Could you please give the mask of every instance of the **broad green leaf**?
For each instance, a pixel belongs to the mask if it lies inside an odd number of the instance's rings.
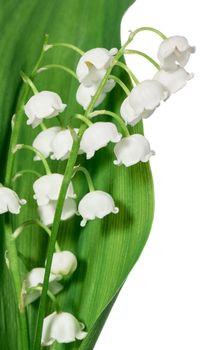
[[[140,254],[148,237],[152,223],[154,204],[152,176],[148,164],[141,164],[128,168],[113,166],[113,147],[109,146],[97,152],[94,158],[87,162],[81,155],[77,162],[87,167],[92,176],[96,189],[104,190],[112,194],[120,211],[118,215],[111,215],[104,219],[88,223],[84,229],[79,228],[80,218],[76,217],[61,225],[58,240],[62,248],[74,251],[78,258],[79,266],[72,279],[66,282],[64,290],[58,298],[63,310],[74,313],[76,317],[84,322],[89,334],[85,340],[67,345],[55,345],[53,349],[88,350],[93,349],[96,340],[119,291]],[[44,34],[49,33],[49,42],[66,42],[71,43],[85,50],[95,47],[120,47],[120,23],[125,10],[132,4],[134,0],[35,0],[31,1],[27,0],[0,0],[0,21],[1,31],[0,48],[1,52],[0,83],[1,88],[0,101],[0,182],[3,181],[5,164],[11,129],[10,121],[15,109],[22,84],[19,74],[21,69],[29,75],[39,55],[44,38]],[[17,349],[18,323],[13,291],[5,261],[4,227],[1,223],[1,284],[0,317],[1,348],[5,350]],[[63,124],[68,125],[71,116],[83,110],[75,102],[75,93],[78,86],[77,82],[64,72],[52,70],[40,74],[35,80],[38,89],[51,90],[60,94],[63,100],[69,106],[61,117]],[[35,227],[26,230],[18,240],[18,248],[20,259],[20,267],[22,279],[30,268],[44,265],[48,237]],[[12,222],[14,229],[25,220],[38,217],[36,207],[33,199],[32,184],[35,178],[31,175],[25,175],[17,181],[15,188],[22,197],[28,199],[29,203]],[[60,63],[74,69],[79,58],[77,54],[65,48],[55,48],[45,54],[44,63]],[[33,154],[22,150],[16,157],[14,173],[21,169],[34,168],[43,173],[42,165],[33,162]],[[104,103],[105,108],[118,112],[124,95],[117,86]],[[26,119],[24,115],[20,131],[19,143],[31,144],[37,132],[26,125]],[[28,308],[30,339],[32,344],[38,304],[38,301]],[[87,191],[87,186],[81,174],[75,178],[74,185],[79,200]],[[52,170],[63,173],[65,163],[51,162]],[[115,73],[129,85],[127,75],[116,68]],[[130,132],[143,132],[142,124]],[[52,125],[58,121],[50,120],[48,126]],[[53,311],[49,302],[48,312]]]

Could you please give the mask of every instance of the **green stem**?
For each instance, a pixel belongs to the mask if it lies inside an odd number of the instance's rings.
[[[74,71],[69,68],[63,65],[57,64],[49,64],[39,68],[37,72],[38,73],[40,73],[53,68],[53,69],[57,68],[55,69],[60,69],[66,72],[72,76],[76,81],[77,79],[77,77]]]
[[[50,298],[54,306],[55,310],[57,313],[60,312],[60,308],[59,303],[58,303],[55,295],[49,290],[47,292],[48,297]]]
[[[76,114],[75,117],[77,119],[78,119],[82,121],[89,127],[93,124],[89,119],[90,118],[85,117],[85,116],[80,114]]]
[[[38,172],[34,170],[29,169],[25,169],[23,170],[22,170],[18,172],[13,176],[12,180],[14,183],[17,179],[25,174],[30,174],[34,175],[38,178],[42,176],[43,175]]]
[[[24,230],[28,227],[32,225],[36,225],[40,227],[42,229],[47,233],[50,238],[51,234],[51,230],[39,220],[37,219],[33,220],[29,220],[20,225],[12,234],[10,238],[14,240],[18,238],[23,231]],[[61,249],[57,241],[56,240],[55,246],[55,250],[60,253]]]
[[[143,31],[149,31],[153,32],[158,35],[164,40],[168,38],[167,37],[165,34],[158,30],[152,27],[141,27],[139,28],[134,31],[130,33],[129,40],[131,40],[132,41],[137,34]]]
[[[120,67],[127,72],[131,80],[133,80],[136,85],[140,84],[139,83],[139,81],[132,71],[127,67],[127,65],[121,62],[116,62],[116,66],[119,66]]]
[[[123,53],[128,54],[135,54],[139,55],[143,57],[149,61],[151,63],[159,70],[160,70],[160,65],[152,58],[146,54],[140,51],[136,50],[125,50],[125,52]]]
[[[18,302],[18,309],[20,333],[21,344],[19,346],[19,350],[29,350],[27,323],[26,322],[26,315],[24,310],[20,311],[20,299],[22,283],[19,268],[19,263],[15,241],[11,240],[11,236],[12,230],[11,223],[8,216],[6,214],[4,222],[5,233],[6,247],[8,254],[10,269],[15,290],[16,298]],[[10,187],[11,185],[12,177],[14,161],[14,156],[12,151],[18,142],[17,142],[19,135],[24,113],[23,107],[26,100],[28,96],[29,90],[29,86],[24,83],[21,88],[17,104],[16,109],[15,117],[13,119],[12,130],[8,152],[7,159],[5,174],[5,178],[4,185]],[[43,48],[35,66],[33,72],[36,70],[41,61],[43,57]]]
[[[48,49],[48,34],[45,34],[44,40],[41,52],[39,57],[35,65],[31,74],[31,77],[33,77],[36,73],[42,60],[45,53]]]
[[[128,88],[123,82],[122,80],[117,77],[113,75],[109,75],[109,79],[113,79],[123,90],[127,96],[130,94],[130,90]]]
[[[29,150],[35,153],[41,160],[45,169],[47,175],[51,174],[51,170],[49,166],[47,161],[42,153],[34,147],[30,145],[18,144],[14,147],[13,153],[15,153],[19,150],[24,149]]]
[[[116,120],[119,124],[124,133],[125,136],[130,136],[128,129],[123,120],[120,116],[115,113],[111,111],[105,110],[98,110],[89,114],[89,116],[92,118],[101,115],[105,115],[110,116]]]
[[[73,179],[78,172],[82,172],[84,174],[87,181],[88,187],[90,192],[95,191],[94,185],[91,177],[89,171],[85,168],[81,166],[78,166],[74,167],[74,172],[72,176]]]
[[[21,296],[21,278],[20,274],[19,267],[17,252],[15,241],[11,239],[11,225],[9,215],[5,215],[5,223],[4,227],[5,231],[6,244],[8,253],[7,257],[9,261],[9,270],[12,277],[13,282],[17,298],[17,302],[20,322],[19,324],[20,332],[19,337],[20,341],[19,350],[29,350],[29,343],[28,338],[29,340],[27,324],[25,307],[23,304]]]
[[[74,165],[77,159],[81,139],[83,134],[87,127],[86,125],[82,125],[79,130],[78,136],[76,140],[74,140],[73,145],[68,162],[66,167],[64,176],[55,213],[54,221],[52,227],[51,236],[48,247],[47,256],[47,260],[46,264],[44,280],[43,289],[41,297],[40,302],[37,318],[37,324],[35,337],[33,349],[35,350],[39,350],[40,348],[42,330],[43,320],[45,315],[46,305],[46,300],[48,288],[50,272],[51,270],[52,259],[54,251],[55,243],[57,239],[57,235],[59,228],[61,220],[61,215],[66,195],[69,184],[72,176]]]
[[[84,51],[83,51],[79,48],[78,47],[68,43],[54,43],[47,45],[47,49],[50,49],[56,47],[64,47],[69,48],[78,53],[81,55],[85,54],[84,53]]]
[[[23,72],[20,72],[21,77],[25,84],[27,84],[31,89],[34,95],[38,93],[38,90],[31,79]]]

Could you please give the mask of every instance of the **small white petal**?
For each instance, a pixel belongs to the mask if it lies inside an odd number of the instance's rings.
[[[80,145],[80,148],[83,152],[87,154],[87,159],[90,159],[95,153],[95,152],[101,148],[105,147],[109,142],[115,142],[113,143],[119,142],[122,136],[118,131],[116,125],[110,122],[97,122],[87,128],[82,137]]]
[[[51,148],[52,146],[52,153],[51,159],[62,160],[68,159],[72,148],[73,142],[73,136],[71,135],[71,131],[67,129],[68,130],[63,130],[57,133],[57,134],[52,141]],[[76,130],[75,128],[74,131],[74,137],[77,137]]]
[[[44,279],[45,269],[46,268],[34,268],[27,274],[25,279],[23,285],[25,300],[25,304],[27,305],[31,303],[40,297],[41,293],[41,290],[35,290],[35,288],[40,287],[42,287]],[[49,290],[55,295],[59,293],[63,288],[63,286],[57,281],[60,281],[62,277],[51,274],[50,273],[49,286]]]
[[[129,98],[127,97],[122,103],[120,112],[122,117],[126,123],[127,124],[133,126],[134,126],[140,121],[147,118],[153,114],[154,110],[148,110],[144,109],[142,113],[136,113],[134,109],[130,104]]]
[[[123,164],[127,167],[131,166],[141,161],[146,163],[149,159],[154,153],[150,148],[150,145],[148,141],[143,135],[137,134],[133,134],[133,135],[123,138],[120,142],[115,145],[114,152],[117,158],[114,162],[115,165],[119,165]]]
[[[77,267],[77,261],[76,257],[72,252],[68,251],[61,251],[53,254],[53,257],[51,269],[51,273],[58,275],[65,276],[71,275],[76,269]]]
[[[68,343],[73,342],[77,339],[81,340],[86,337],[87,333],[83,331],[84,325],[80,322],[71,314],[66,312],[62,312],[58,313],[54,312],[46,317],[44,320],[43,327],[41,345],[44,346],[49,346],[56,341],[59,343]]]
[[[60,127],[51,127],[51,128],[44,130],[39,133],[34,140],[32,145],[43,154],[45,158],[49,157],[52,152],[52,142],[57,134],[58,133],[62,130]],[[35,155],[34,160],[40,160],[40,159],[37,155],[36,157]]]
[[[12,213],[13,214],[19,214],[22,205],[26,204],[26,200],[24,199],[20,199],[15,191],[11,190],[10,188],[4,187],[0,187],[0,214],[2,214],[8,212]]]
[[[58,199],[61,187],[63,180],[63,175],[61,174],[53,173],[55,174],[45,175],[36,180],[33,185],[34,193],[35,193],[34,197],[37,201],[38,206],[46,205],[48,204],[50,200],[55,201]],[[67,191],[66,198],[75,198],[75,194],[74,192],[72,183],[70,183]]]
[[[158,52],[158,58],[161,64],[161,68],[165,70],[176,70],[178,64],[183,67],[186,65],[189,59],[191,54],[195,52],[195,47],[191,47],[188,42],[188,41],[185,37],[181,36],[172,36],[163,41],[160,45]]]
[[[48,226],[53,224],[57,202],[57,201],[50,200],[48,204],[39,206],[38,210],[41,220],[44,224]],[[63,221],[67,220],[72,217],[77,213],[77,208],[75,200],[71,198],[67,198],[64,203],[64,206],[62,211],[61,220]]]
[[[193,78],[193,74],[188,73],[184,68],[178,66],[177,70],[173,71],[169,71],[161,70],[156,73],[153,79],[157,80],[158,81],[171,93],[175,93],[181,89],[186,85],[187,81]]]
[[[88,51],[81,57],[77,66],[76,73],[80,83],[82,83],[86,86],[90,86],[100,82],[103,78],[110,63],[113,58],[113,56],[117,53],[117,49],[112,49],[109,51],[103,48],[95,48]]]
[[[46,118],[47,119],[57,116],[59,113],[63,112],[66,107],[66,104],[63,104],[59,95],[53,92],[47,91],[42,91],[31,97],[24,107],[25,113],[28,117],[27,124],[32,126],[34,128],[39,125],[42,121],[42,120]]]
[[[79,104],[86,110],[88,107],[94,95],[95,95],[99,85],[99,83],[96,83],[90,86],[86,86],[82,83],[81,83],[78,88],[76,94],[76,99]],[[110,92],[113,88],[115,86],[115,82],[113,80],[109,80],[104,88],[104,89],[100,96],[97,100],[94,106],[95,107],[102,103],[106,96],[106,93]]]
[[[100,218],[100,219],[111,213],[117,214],[119,210],[115,206],[114,200],[113,199],[110,194],[107,193],[103,191],[93,191],[88,193],[81,199],[81,200],[78,207],[78,210],[83,219],[81,223],[82,228],[86,223],[89,220],[93,220],[96,218]]]

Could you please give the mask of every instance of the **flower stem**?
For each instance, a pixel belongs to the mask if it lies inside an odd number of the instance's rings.
[[[51,174],[51,170],[49,166],[47,161],[42,153],[34,147],[30,145],[19,144],[17,145],[16,145],[13,151],[13,153],[15,153],[19,150],[24,149],[29,150],[35,153],[41,160],[45,169],[47,175]]]
[[[53,68],[54,69],[59,69],[64,71],[71,75],[76,81],[77,79],[77,77],[74,71],[69,68],[63,65],[57,64],[49,64],[39,68],[37,72],[38,73],[40,73]]]
[[[78,172],[82,172],[84,174],[88,184],[89,190],[90,192],[95,191],[94,185],[90,174],[88,170],[84,167],[78,165],[74,167],[74,171],[72,177],[73,179]]]
[[[27,84],[31,89],[34,95],[38,93],[38,90],[31,79],[23,72],[20,72],[21,77],[25,84]]]
[[[136,54],[141,56],[145,58],[151,63],[159,70],[160,70],[160,65],[152,58],[146,54],[140,51],[136,50],[125,50],[125,52],[123,53],[128,54]]]
[[[89,116],[92,118],[101,115],[105,115],[110,116],[116,120],[119,124],[124,133],[125,136],[130,136],[128,129],[123,120],[120,116],[115,113],[111,111],[105,110],[98,110],[89,114]]]
[[[130,94],[130,90],[128,88],[123,82],[122,80],[117,77],[113,75],[109,75],[109,79],[113,79],[123,90],[127,96]]]
[[[78,53],[81,55],[85,54],[84,53],[84,51],[83,51],[79,48],[78,47],[68,43],[51,43],[53,44],[49,44],[45,47],[48,49],[50,49],[56,47],[64,47],[69,48]]]
[[[40,348],[43,320],[45,315],[46,305],[46,300],[49,282],[49,279],[51,267],[55,244],[61,220],[61,215],[66,195],[69,184],[71,180],[72,175],[75,162],[76,162],[80,145],[81,138],[83,134],[87,127],[86,125],[82,125],[79,130],[78,137],[74,140],[73,145],[68,162],[66,167],[64,176],[55,213],[54,221],[52,226],[51,235],[48,247],[47,255],[47,259],[44,280],[43,288],[37,317],[37,323],[36,332],[34,340],[34,344],[33,349],[35,350],[39,350]]]
[[[25,222],[21,225],[12,233],[11,238],[12,239],[14,240],[18,238],[23,231],[23,230],[32,225],[36,225],[43,229],[48,235],[50,238],[51,234],[51,230],[39,220],[37,219],[33,220],[29,220]],[[61,249],[57,241],[56,240],[55,246],[55,250],[60,253]]]
[[[164,40],[167,39],[167,36],[163,33],[155,28],[151,27],[141,27],[135,30],[136,31],[131,31],[129,38],[130,41],[132,41],[137,34],[143,31],[149,31],[153,32],[158,35]]]
[[[83,121],[88,127],[92,125],[93,123],[88,119],[90,118],[85,117],[85,116],[80,114],[76,114],[75,117],[75,118]]]
[[[15,182],[17,179],[25,174],[30,174],[34,175],[38,178],[42,176],[40,173],[34,170],[29,169],[26,169],[22,170],[18,172],[13,176],[12,181],[13,182]]]
[[[139,83],[139,81],[132,71],[127,67],[127,65],[122,62],[118,62],[120,61],[116,62],[116,66],[119,66],[120,67],[127,72],[131,80],[133,80],[136,85],[140,84]]]
[[[57,299],[53,293],[49,290],[48,289],[47,294],[48,296],[51,300],[57,313],[60,312],[60,307],[58,301],[57,303]]]

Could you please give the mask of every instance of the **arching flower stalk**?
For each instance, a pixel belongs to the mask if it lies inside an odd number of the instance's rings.
[[[148,162],[151,156],[155,154],[145,136],[136,132],[133,126],[152,115],[162,102],[167,100],[170,95],[181,89],[192,76],[184,68],[194,50],[185,38],[177,36],[168,38],[158,30],[148,27],[144,27],[131,32],[127,41],[120,49],[95,48],[85,52],[73,45],[66,43],[49,44],[45,40],[40,57],[30,77],[22,73],[25,89],[24,97],[20,100],[19,112],[13,121],[13,125],[4,186],[0,186],[0,213],[20,214],[21,206],[27,202],[20,198],[12,188],[12,178],[14,158],[18,150],[31,151],[35,154],[33,161],[42,161],[45,172],[40,174],[35,170],[36,162],[33,162],[33,169],[22,169],[16,175],[30,172],[38,177],[33,182],[33,198],[28,198],[28,204],[34,199],[36,208],[36,219],[27,218],[27,222],[13,230],[5,219],[7,229],[6,236],[9,265],[11,270],[17,296],[18,308],[20,317],[21,341],[21,349],[29,350],[26,321],[23,308],[40,298],[35,335],[35,339],[31,339],[33,350],[39,350],[40,346],[49,346],[55,342],[66,343],[84,339],[88,334],[83,323],[79,321],[70,313],[61,311],[55,295],[63,291],[63,280],[71,277],[76,271],[79,261],[72,249],[60,248],[57,242],[61,221],[69,220],[80,220],[81,227],[91,225],[91,221],[102,220],[109,215],[116,214],[119,219],[119,206],[112,190],[110,195],[103,187],[96,190],[90,171],[80,163],[85,158],[89,163],[99,149],[103,153],[104,147],[114,147],[114,164],[130,167],[140,162]],[[64,112],[67,105],[58,93],[50,91],[38,91],[32,80],[38,73],[51,68],[63,70],[81,83],[74,95],[77,101],[83,108],[83,115],[74,110],[74,115],[79,122],[78,128],[73,125],[74,118],[64,127],[58,125],[55,117]],[[31,267],[22,281],[18,269],[18,259],[15,242],[16,238],[22,234],[23,230],[33,223],[37,224],[49,234],[49,242],[44,266]],[[159,63],[147,55],[136,50],[127,50],[128,46],[139,32],[144,30],[154,32],[163,39],[158,51]],[[41,67],[42,58],[48,50],[58,46],[70,49],[81,55],[75,73],[68,67],[54,63]],[[124,54],[141,54],[159,70],[153,77],[140,82],[125,64],[121,60]],[[102,103],[110,91],[116,88],[115,81],[123,88],[126,95],[120,107],[120,116],[115,110],[96,110],[97,106]],[[27,118],[27,125],[40,130],[33,138],[32,145],[20,143],[17,123],[22,124],[21,117],[24,111]],[[87,181],[89,191],[81,197],[75,194],[73,185],[76,189],[76,172],[82,172]],[[121,79],[112,74],[115,67],[122,69],[134,80],[135,85],[131,91]],[[47,158],[57,161],[66,161],[65,171],[53,172]],[[53,302],[55,312],[47,316],[47,295]],[[29,88],[33,93],[32,97],[28,97]],[[125,198],[121,198],[122,204],[125,204]],[[84,158],[76,159],[84,153]],[[100,165],[96,171],[100,172]],[[104,117],[103,121],[97,119]],[[105,117],[110,119],[105,122]],[[116,171],[121,171],[118,166]]]

